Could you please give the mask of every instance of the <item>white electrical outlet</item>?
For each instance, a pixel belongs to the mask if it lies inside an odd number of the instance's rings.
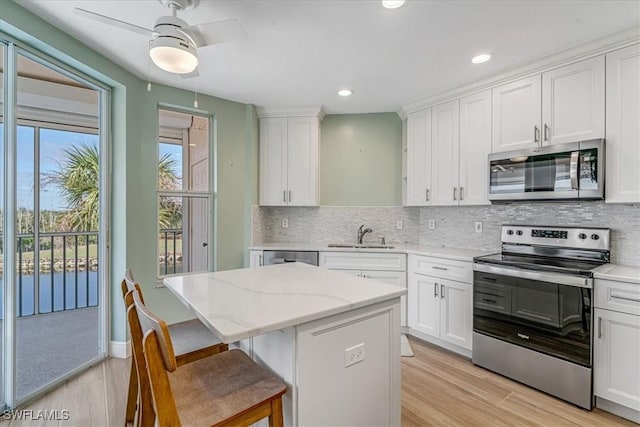
[[[403,219],[402,221],[401,219],[396,221],[396,229],[400,230],[403,229]]]
[[[429,220],[428,223],[428,228],[431,229],[435,229],[435,220]]]
[[[363,343],[358,344],[358,345],[345,349],[345,367],[348,367],[354,364],[364,361],[365,355],[365,344]]]
[[[476,221],[474,226],[475,232],[480,233],[483,231],[483,223],[480,221]]]
[[[288,220],[287,218],[283,218],[282,221],[282,228],[288,228],[289,225]]]

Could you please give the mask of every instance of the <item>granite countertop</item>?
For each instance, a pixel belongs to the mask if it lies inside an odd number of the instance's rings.
[[[406,294],[406,289],[381,282],[299,263],[288,263],[276,265],[208,273],[189,274],[164,278],[163,283],[212,330],[216,333],[223,342],[229,343],[265,333],[282,329],[395,298]]]
[[[594,272],[594,278],[599,279],[603,279],[640,284],[640,267],[628,266],[624,266],[613,264],[606,264],[597,268]]]
[[[448,248],[401,244],[392,244],[393,249],[383,248],[343,248],[329,247],[325,244],[303,243],[269,243],[250,246],[248,250],[274,250],[297,251],[345,252],[366,252],[399,253],[412,254],[472,262],[474,257],[500,251],[491,252],[461,248]]]

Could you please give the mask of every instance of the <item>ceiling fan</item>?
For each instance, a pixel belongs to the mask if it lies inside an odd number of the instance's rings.
[[[160,68],[169,72],[183,75],[193,73],[198,65],[197,49],[227,41],[244,38],[246,34],[239,22],[235,19],[231,19],[195,25],[189,25],[183,20],[177,17],[177,12],[197,6],[198,0],[157,0],[164,6],[171,10],[171,16],[161,16],[156,20],[153,30],[93,12],[79,8],[74,8],[75,13],[85,17],[141,34],[150,39],[149,54],[154,63]]]

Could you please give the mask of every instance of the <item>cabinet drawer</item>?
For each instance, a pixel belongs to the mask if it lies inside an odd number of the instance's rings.
[[[594,280],[595,296],[595,307],[629,314],[640,315],[640,285],[636,284],[599,279]]]
[[[458,261],[440,258],[429,257],[410,254],[408,264],[410,272],[448,279],[467,283],[471,283],[473,279],[472,265],[470,262]]]
[[[332,252],[321,252],[319,256],[319,265],[326,268],[333,269],[381,270],[400,271],[406,271],[406,255],[395,253],[370,253]]]

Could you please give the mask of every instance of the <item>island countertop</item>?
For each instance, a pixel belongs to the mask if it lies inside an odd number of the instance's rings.
[[[276,265],[225,271],[182,275],[165,278],[162,282],[225,343],[229,343],[308,322],[402,296],[406,294],[406,289],[377,281],[299,263],[288,263]]]

